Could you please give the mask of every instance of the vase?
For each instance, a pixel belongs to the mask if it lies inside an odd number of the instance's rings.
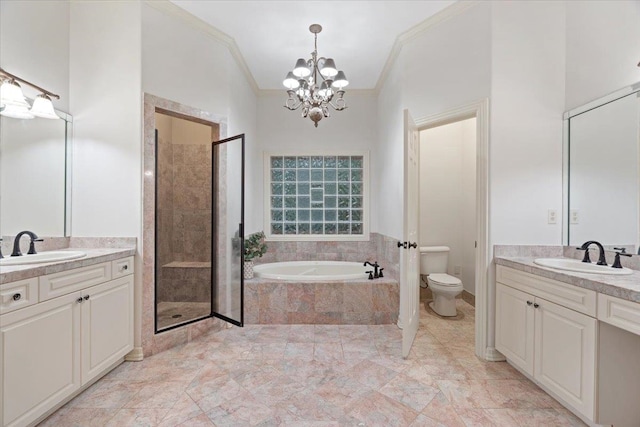
[[[254,264],[252,260],[248,261],[244,261],[243,271],[244,279],[252,279],[254,276]]]

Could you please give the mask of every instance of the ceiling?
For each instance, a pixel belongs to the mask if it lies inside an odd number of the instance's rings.
[[[283,89],[282,82],[287,72],[292,69],[297,58],[310,58],[313,47],[313,34],[308,31],[309,25],[317,23],[324,28],[318,36],[318,56],[334,58],[337,68],[344,71],[350,83],[349,89],[371,89],[375,87],[396,39],[399,35],[455,2],[454,0],[402,1],[234,1],[171,0],[175,4],[233,38],[243,56],[248,67],[260,89]]]

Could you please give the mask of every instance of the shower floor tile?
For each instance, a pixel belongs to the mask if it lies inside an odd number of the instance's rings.
[[[163,329],[170,326],[182,323],[209,315],[211,311],[211,304],[208,302],[159,302],[157,308],[157,313],[158,329]]]
[[[461,300],[457,300],[459,315],[452,319],[442,319],[422,304],[420,328],[408,360],[401,358],[401,331],[394,325],[251,325],[244,328],[232,327],[137,362],[124,363],[41,423],[42,427],[85,426],[264,426],[513,426],[526,425],[585,426],[582,422],[522,375],[504,362],[483,362],[474,356],[474,307]],[[208,314],[209,307],[193,305],[185,307],[175,303],[161,303],[163,312],[168,318],[177,313],[187,317]]]

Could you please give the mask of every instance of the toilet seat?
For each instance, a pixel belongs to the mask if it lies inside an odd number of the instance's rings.
[[[436,274],[431,274],[427,276],[429,282],[430,281],[437,285],[444,287],[452,287],[457,286],[462,284],[461,280],[455,277],[446,274],[438,273],[434,273]]]

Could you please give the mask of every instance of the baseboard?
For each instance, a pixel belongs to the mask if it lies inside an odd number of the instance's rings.
[[[125,361],[130,361],[135,362],[142,361],[144,358],[143,351],[142,347],[134,347],[124,358]]]
[[[475,307],[475,295],[472,294],[466,290],[462,290],[464,291],[461,294],[461,298],[466,302],[472,306]]]

